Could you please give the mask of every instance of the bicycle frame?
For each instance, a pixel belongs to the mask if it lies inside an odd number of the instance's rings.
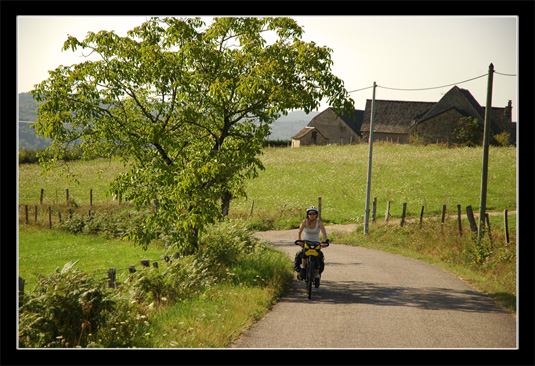
[[[294,243],[299,246],[298,242],[303,242],[304,257],[307,263],[305,269],[306,277],[305,275],[305,280],[307,291],[307,296],[309,300],[311,298],[312,288],[312,284],[315,280],[315,270],[320,268],[318,261],[319,261],[319,253],[321,250],[321,242],[314,242],[306,240],[299,240]]]

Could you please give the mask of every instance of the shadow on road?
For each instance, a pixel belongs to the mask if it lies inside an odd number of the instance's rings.
[[[469,312],[492,313],[508,313],[498,306],[487,296],[475,291],[460,291],[444,288],[430,287],[416,288],[393,286],[355,281],[334,281],[324,280],[318,289],[313,289],[312,297],[309,301],[306,297],[304,282],[295,281],[285,297],[281,301],[309,303],[310,302],[328,304],[368,304],[378,306],[395,306],[414,307],[429,310],[447,310]]]

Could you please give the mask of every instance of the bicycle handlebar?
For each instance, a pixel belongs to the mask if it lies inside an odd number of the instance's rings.
[[[330,244],[329,240],[327,240],[325,241],[320,243],[322,247],[328,247]],[[305,243],[305,240],[296,240],[294,244],[297,245],[301,245]]]

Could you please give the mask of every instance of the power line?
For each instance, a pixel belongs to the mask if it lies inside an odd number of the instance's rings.
[[[505,76],[518,76],[515,74],[511,74],[496,72],[496,71],[493,73]]]
[[[419,91],[437,89],[455,85],[464,83],[481,78],[487,76],[487,74],[484,74],[473,78],[458,82],[450,84],[432,87],[424,88],[398,88],[386,87],[378,85],[379,88],[402,91]]]
[[[453,83],[445,85],[431,87],[423,88],[396,88],[377,85],[376,87],[390,90],[403,91],[421,91],[437,89],[456,85],[464,83],[478,79],[487,76],[487,73],[476,77]],[[350,91],[348,93],[356,92],[373,88],[373,85],[368,87],[362,88]],[[494,71],[494,73],[505,76],[518,76],[515,74],[501,73]]]
[[[373,86],[371,86],[363,88],[350,91],[348,93],[356,92],[368,89],[373,88]]]

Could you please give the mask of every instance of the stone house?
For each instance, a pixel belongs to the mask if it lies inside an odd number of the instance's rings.
[[[355,110],[353,114],[348,116],[342,115],[337,115],[333,108],[328,108],[317,115],[310,121],[308,125],[292,137],[292,147],[312,145],[339,144],[348,144],[359,143],[361,139],[360,129],[364,112],[360,110]]]
[[[460,118],[465,117],[471,117],[478,120],[478,124],[481,129],[481,138],[479,142],[481,143],[483,135],[485,111],[467,89],[461,89],[456,86],[451,89],[423,116],[411,127],[416,133],[431,142],[448,142],[452,140],[452,133],[456,127]],[[491,135],[497,134],[509,129],[511,126],[511,104],[509,103],[508,108],[509,116],[504,108],[492,108],[490,116],[490,121]]]
[[[411,133],[411,128],[419,118],[426,114],[436,103],[432,102],[393,101],[387,100],[379,100],[375,99],[375,106],[374,131],[374,141],[384,141],[404,144],[409,143],[409,137]],[[364,141],[368,141],[370,128],[372,100],[367,100],[361,130]]]
[[[385,140],[401,143],[408,143],[412,133],[430,142],[448,143],[452,141],[452,133],[461,117],[471,117],[478,120],[481,131],[481,141],[483,135],[485,108],[481,106],[468,90],[454,86],[437,102],[420,102],[376,101],[376,108],[374,124],[374,141]],[[509,133],[512,143],[515,135],[515,125],[511,120],[511,100],[505,108],[493,107],[491,111],[491,136],[505,131]],[[366,109],[364,115],[364,121],[361,128],[363,137],[368,140],[371,111],[371,100],[367,100]]]
[[[481,139],[483,135],[485,108],[481,106],[468,90],[454,86],[437,102],[423,102],[380,100],[375,100],[374,141],[384,141],[405,144],[410,142],[410,136],[414,134],[432,143],[436,142],[445,143],[452,142],[452,133],[461,117],[471,117],[478,120],[481,131]],[[368,99],[364,111],[358,110],[351,116],[338,117],[332,108],[328,108],[312,119],[307,126],[292,138],[292,147],[309,145],[340,144],[348,144],[368,141],[370,128],[371,108],[372,101]],[[492,107],[491,114],[491,136],[505,131],[509,133],[511,144],[516,142],[516,123],[512,122],[511,115],[512,106],[510,100],[506,107]]]
[[[308,146],[313,145],[326,145],[329,143],[329,139],[324,136],[321,131],[313,127],[309,127],[307,126],[300,131],[294,136],[292,138],[292,147]]]

